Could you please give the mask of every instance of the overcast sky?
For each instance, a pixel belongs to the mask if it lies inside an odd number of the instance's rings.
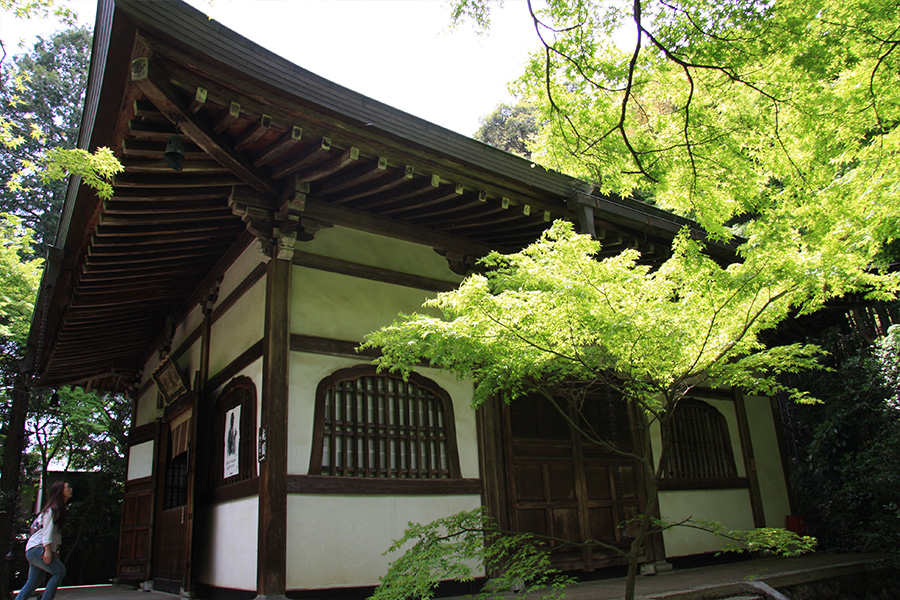
[[[502,9],[496,9],[491,30],[480,36],[468,25],[454,31],[449,31],[449,8],[441,0],[212,0],[189,0],[191,4],[238,33],[305,68],[339,84],[469,137],[478,127],[478,118],[489,114],[498,103],[510,101],[506,85],[521,73],[529,50],[536,44],[525,0],[506,0]],[[60,26],[53,19],[26,23],[0,12],[0,36],[10,54],[20,51],[16,46],[19,38],[51,33]],[[96,0],[74,0],[70,3],[79,14],[79,20],[93,27]]]

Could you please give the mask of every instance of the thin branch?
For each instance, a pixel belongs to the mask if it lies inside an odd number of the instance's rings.
[[[642,34],[645,31],[641,23],[642,6],[640,0],[633,0],[633,18],[636,25],[637,37],[632,55],[629,61],[626,87],[622,99],[620,115],[617,128],[620,132],[623,141],[636,164],[639,172],[655,183],[660,183],[657,179],[651,176],[644,167],[639,154],[632,145],[624,126],[627,115],[628,102],[631,95],[634,83],[634,76],[641,48]]]
[[[638,461],[643,460],[640,455],[622,450],[613,444],[597,436],[593,436],[589,433],[559,405],[554,396],[547,390],[538,385],[538,390],[551,404],[570,425],[575,431],[583,436],[589,441],[598,444],[606,450],[627,459]]]

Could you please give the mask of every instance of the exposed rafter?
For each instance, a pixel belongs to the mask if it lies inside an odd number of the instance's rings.
[[[232,149],[226,138],[216,133],[194,113],[190,109],[148,56],[133,60],[131,80],[154,105],[164,115],[209,155],[243,181],[261,193],[271,197],[278,196],[277,186],[248,160]]]

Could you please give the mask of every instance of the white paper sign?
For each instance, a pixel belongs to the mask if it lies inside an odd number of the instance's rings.
[[[240,467],[239,462],[240,430],[241,407],[237,406],[226,413],[224,465],[224,472],[223,477],[228,478],[239,474]]]

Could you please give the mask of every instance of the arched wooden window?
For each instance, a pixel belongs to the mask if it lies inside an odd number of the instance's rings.
[[[210,479],[213,488],[225,486],[256,477],[256,424],[257,412],[256,408],[257,396],[255,385],[249,377],[237,377],[229,383],[219,396],[214,409],[211,443],[212,447],[211,457],[212,459]]]
[[[340,370],[320,382],[316,395],[313,444],[309,473],[315,475],[380,478],[437,479],[460,478],[460,471],[456,445],[454,420],[450,396],[432,381],[412,373],[407,381],[396,375],[376,372],[374,367],[365,366]]]
[[[667,427],[663,428],[663,479],[677,481],[689,487],[717,487],[725,483],[737,481],[737,473],[727,423],[723,415],[713,407],[706,403],[695,399],[683,399],[679,403]]]

